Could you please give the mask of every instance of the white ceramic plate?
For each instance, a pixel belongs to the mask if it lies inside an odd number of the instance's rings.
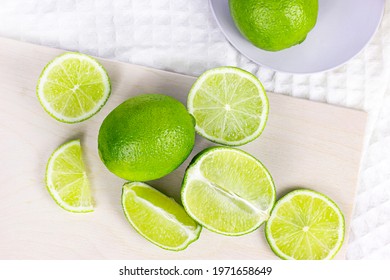
[[[304,42],[288,49],[276,52],[270,52],[262,50],[254,46],[242,36],[236,27],[230,15],[228,0],[209,0],[215,17],[221,29],[226,37],[237,50],[250,59],[259,64],[281,72],[296,73],[313,73],[325,71],[339,66],[352,58],[361,51],[370,40],[378,28],[384,11],[385,0],[319,0],[319,13],[317,23]]]

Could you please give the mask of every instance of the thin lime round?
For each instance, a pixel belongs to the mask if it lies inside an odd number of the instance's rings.
[[[303,42],[306,38],[308,33],[312,30],[316,23],[318,14],[318,0],[244,0],[229,0],[230,11],[233,19],[237,27],[244,37],[256,46],[262,49],[270,51],[277,51],[282,50]]]
[[[175,251],[184,250],[190,244],[199,238],[201,228],[185,211],[180,205],[173,200],[145,183],[137,182],[133,182],[124,184],[122,192],[122,206],[126,217],[128,221],[135,229],[138,233],[151,242],[165,249]]]
[[[129,99],[113,110],[105,119],[100,128],[98,138],[98,146],[100,157],[103,162],[110,171],[120,177],[130,181],[147,181],[161,178],[176,169],[188,156],[192,150],[195,142],[195,133],[193,120],[183,104],[171,97],[160,94],[144,94]]]
[[[267,240],[274,253],[283,259],[310,260],[315,260],[332,259],[341,248],[344,238],[345,224],[343,214],[337,205],[328,197],[318,192],[305,189],[299,189],[289,193],[277,201],[269,219],[266,224],[265,231]]]
[[[57,120],[66,123],[75,123],[83,121],[95,115],[104,105],[108,99],[111,91],[110,81],[107,73],[103,67],[98,61],[91,57],[80,53],[68,52],[57,57],[46,65],[40,76],[37,87],[37,95],[41,104],[47,113]]]
[[[57,204],[67,211],[80,213],[93,211],[93,201],[90,188],[90,184],[86,172],[84,163],[82,157],[82,151],[80,143],[80,140],[73,140],[64,144],[55,150],[48,161],[46,171],[46,186],[50,194]]]
[[[204,227],[214,232],[226,235],[242,235],[253,231],[259,227],[263,222],[267,220],[275,201],[275,189],[273,181],[270,174],[261,162],[247,153],[240,150],[227,147],[213,147],[205,150],[196,156],[186,171],[183,182],[181,194],[182,203],[188,214]]]
[[[188,110],[194,117],[196,121],[196,131],[202,136],[216,143],[232,146],[237,146],[242,145],[254,140],[261,134],[265,127],[268,116],[269,106],[267,95],[260,81],[253,75],[241,69],[233,67],[219,67],[207,71],[200,76],[191,88],[188,98],[187,105]]]

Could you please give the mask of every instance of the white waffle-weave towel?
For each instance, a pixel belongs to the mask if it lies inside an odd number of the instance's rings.
[[[370,44],[355,58],[343,66],[329,72],[310,75],[294,75],[278,73],[259,66],[245,58],[232,47],[223,36],[211,14],[207,0],[184,1],[180,0],[30,0],[1,0],[0,5],[0,36],[8,37],[33,43],[82,52],[101,57],[163,69],[191,75],[198,75],[209,68],[224,65],[234,65],[250,71],[259,77],[268,91],[365,110],[369,112],[369,136],[361,172],[356,208],[352,224],[350,243],[347,255],[348,259],[376,258],[390,258],[390,92],[388,88],[390,61],[390,6],[387,5],[384,19],[378,32]]]

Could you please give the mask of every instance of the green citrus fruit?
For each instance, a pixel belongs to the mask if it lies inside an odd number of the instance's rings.
[[[254,140],[261,134],[265,127],[268,116],[269,106],[267,95],[261,83],[257,77],[248,72],[236,67],[218,67],[207,71],[200,76],[191,88],[188,98],[187,105],[188,110],[194,117],[196,121],[196,131],[202,136],[216,143],[232,146],[237,146],[245,144]]]
[[[130,224],[145,238],[158,246],[168,250],[178,251],[184,249],[190,244],[199,238],[201,228],[185,211],[182,206],[170,198],[148,185],[140,182],[125,183],[122,192],[122,206],[126,217]]]
[[[176,169],[188,156],[193,148],[195,140],[195,132],[193,119],[182,103],[171,97],[160,94],[144,94],[129,99],[118,106],[104,120],[100,128],[98,138],[98,149],[102,161],[111,172],[122,178],[132,181],[147,181],[161,178]]]
[[[320,193],[311,190],[303,189],[299,189],[289,193],[277,201],[265,228],[266,238],[272,250],[280,257],[284,259],[314,260],[329,259],[333,258],[340,249],[344,240],[345,228],[345,223],[343,215],[338,206],[328,197]]]
[[[181,197],[183,205],[189,215],[201,225],[210,230],[221,234],[234,236],[241,235],[251,232],[258,228],[262,223],[268,219],[271,210],[274,204],[276,195],[274,183],[270,174],[263,164],[255,158],[247,153],[240,150],[228,147],[213,147],[205,150],[196,156],[186,171],[182,186]]]
[[[316,23],[318,14],[318,0],[244,0],[229,0],[230,12],[235,23],[240,32],[251,42],[256,46],[262,49],[270,51],[277,51],[285,49],[300,43],[304,41],[308,33],[312,30]]]
[[[42,72],[37,85],[37,94],[40,102],[44,109],[54,118],[59,121],[67,123],[75,123],[83,121],[95,115],[104,105],[108,99],[111,91],[110,81],[107,73],[103,67],[98,61],[91,57],[80,53],[70,52],[58,56],[47,65]]]
[[[86,173],[85,166],[83,161],[80,140],[73,140],[62,145],[53,152],[47,164],[46,175],[46,186],[49,192],[57,204],[67,211],[80,213],[93,211],[93,201],[90,188],[90,184]]]

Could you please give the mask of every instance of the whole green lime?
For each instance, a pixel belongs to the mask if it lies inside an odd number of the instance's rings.
[[[304,41],[308,33],[312,30],[316,23],[318,14],[318,0],[229,0],[230,12],[235,23],[240,32],[251,42],[256,46],[262,49],[270,51],[277,51],[285,49],[300,43]]]
[[[193,118],[187,111],[184,105],[174,98],[160,94],[144,94],[129,99],[114,109],[104,120],[100,128],[98,138],[98,147],[100,158],[108,169],[119,177],[132,181],[147,181],[161,178],[176,169],[188,156],[193,148],[195,140],[195,131]]]

